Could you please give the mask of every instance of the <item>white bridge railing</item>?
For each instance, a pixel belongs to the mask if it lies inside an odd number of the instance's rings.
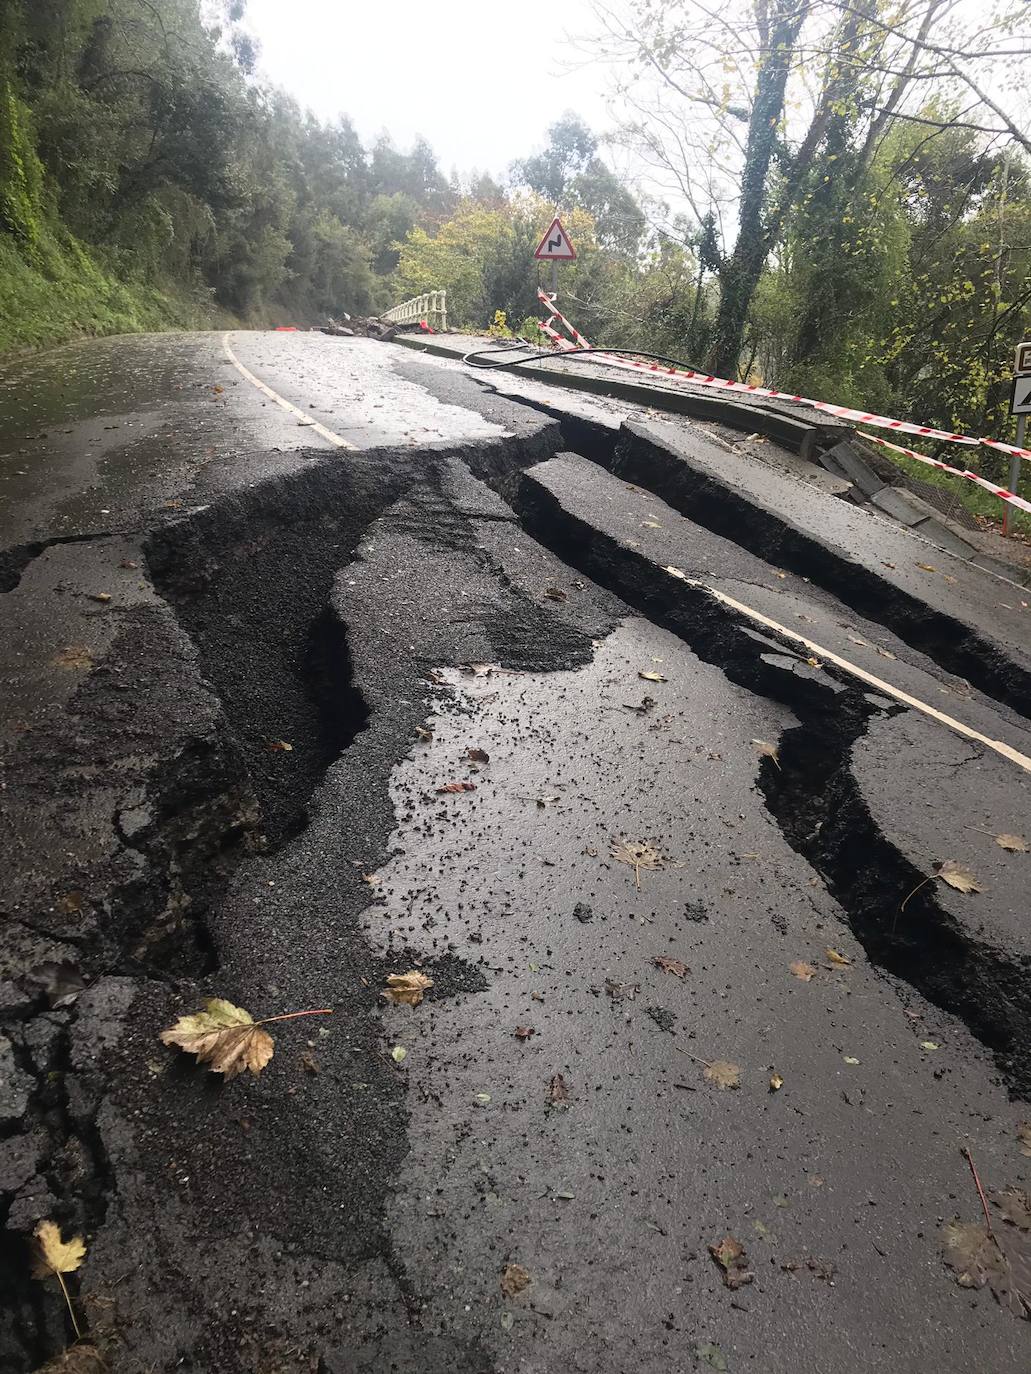
[[[427,293],[404,302],[385,312],[380,318],[398,324],[408,324],[417,323],[423,319],[443,331],[447,330],[446,290],[440,290]]]

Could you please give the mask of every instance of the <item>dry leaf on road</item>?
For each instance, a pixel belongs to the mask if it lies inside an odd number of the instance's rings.
[[[776,746],[766,741],[759,739],[752,739],[751,742],[759,755],[769,757],[778,768],[780,767],[779,756],[779,751]]]
[[[421,725],[415,725],[415,732],[418,739],[423,742],[429,742],[433,740],[434,734],[432,730]]]
[[[1029,848],[1027,841],[1021,836],[1013,834],[1004,833],[996,836],[995,839],[996,844],[1007,851],[1024,853],[1028,852]]]
[[[644,841],[628,841],[611,839],[610,857],[635,869],[635,884],[640,890],[640,873],[642,869],[655,871],[663,867],[663,860],[660,852]]]
[[[982,891],[973,873],[967,868],[951,858],[942,862],[938,867],[937,876],[944,882],[955,889],[965,894]]]
[[[435,788],[436,794],[446,794],[470,792],[476,789],[476,784],[469,781],[453,781]]]
[[[704,1065],[703,1074],[704,1079],[721,1090],[739,1088],[742,1071],[740,1066],[730,1061],[716,1060]]]
[[[485,751],[479,748],[467,748],[466,755],[469,760],[473,762],[485,764],[489,762],[489,754]]]
[[[1024,1121],[1018,1124],[1017,1131],[1017,1139],[1020,1150],[1023,1155],[1027,1157],[1031,1157],[1031,1122]]]
[[[951,858],[934,864],[935,872],[924,878],[909,892],[900,905],[899,911],[903,911],[913,896],[937,878],[961,893],[968,894],[983,891],[972,871]]]
[[[818,971],[816,967],[804,961],[794,961],[789,966],[789,971],[797,978],[802,981],[809,982],[815,977]]]
[[[519,1025],[515,1027],[514,1033],[515,1037],[521,1041],[527,1041],[535,1032],[534,1027],[523,1025]]]
[[[748,1270],[748,1258],[744,1247],[733,1237],[728,1234],[718,1244],[707,1247],[715,1263],[721,1268],[724,1285],[733,1291],[754,1281],[754,1275]]]
[[[568,1086],[562,1074],[555,1074],[549,1082],[548,1093],[548,1102],[553,1105],[569,1106],[570,1100]]]
[[[44,1220],[37,1225],[34,1233],[36,1241],[36,1251],[33,1262],[33,1276],[38,1279],[76,1271],[81,1265],[86,1253],[85,1240],[80,1236],[74,1236],[66,1241],[62,1239],[60,1229],[54,1221]]]
[[[52,1277],[57,1278],[66,1302],[76,1338],[81,1339],[82,1335],[63,1275],[78,1270],[86,1254],[85,1240],[80,1236],[73,1236],[67,1241],[62,1239],[60,1228],[52,1220],[41,1220],[34,1231],[35,1244],[32,1268],[33,1277],[42,1280]]]
[[[44,992],[52,1009],[71,1007],[87,986],[79,969],[69,961],[46,961],[33,967],[28,974],[28,979]]]
[[[775,1072],[770,1076],[769,1083],[769,1092],[777,1092],[784,1086],[784,1079],[779,1073]]]
[[[528,1287],[531,1282],[531,1275],[525,1267],[516,1263],[510,1263],[504,1268],[500,1282],[501,1290],[506,1297],[514,1297]]]
[[[387,975],[386,988],[381,995],[389,1002],[396,1005],[416,1006],[423,1000],[424,992],[433,986],[433,979],[416,970]]]
[[[680,960],[665,956],[655,956],[653,962],[659,969],[682,979],[690,971],[689,967]]]
[[[648,671],[638,670],[638,676],[640,679],[652,682],[666,682],[669,680],[663,675],[654,671]]]
[[[829,962],[835,966],[844,967],[852,967],[853,960],[843,955],[831,947],[825,947],[825,954]]]
[[[209,1065],[210,1071],[223,1074],[227,1080],[247,1070],[257,1076],[273,1056],[274,1044],[271,1035],[252,1019],[249,1013],[221,998],[207,999],[204,1011],[181,1017],[174,1026],[161,1032],[160,1039],[164,1044],[176,1046],[188,1053],[195,1054],[199,1063]]]
[[[945,1261],[954,1272],[955,1281],[960,1287],[978,1289],[988,1284],[998,1302],[1015,1316],[1024,1317],[1031,1315],[1031,1263],[1019,1238],[1009,1232],[1002,1241],[984,1225],[957,1220],[946,1223],[943,1229]]]
[[[556,587],[550,587],[545,590],[545,597],[554,601],[563,602],[567,600],[567,594],[563,589]]]
[[[293,745],[283,740],[269,740],[266,745],[267,749],[271,752],[293,752]]]

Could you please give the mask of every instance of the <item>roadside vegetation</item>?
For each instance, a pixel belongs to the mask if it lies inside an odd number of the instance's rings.
[[[968,432],[1012,438],[1007,396],[1013,344],[1031,333],[1031,142],[1021,123],[1031,41],[1024,0],[994,0],[973,9],[935,0],[736,0],[716,17],[702,0],[598,2],[599,27],[586,54],[612,72],[615,134],[604,139],[569,114],[499,181],[474,173],[446,178],[425,142],[402,152],[385,137],[366,148],[345,116],[326,126],[261,79],[243,0],[9,0],[0,7],[0,350],[42,346],[77,334],[244,323],[319,322],[328,316],[371,313],[424,290],[446,288],[453,326],[529,333],[538,312],[531,250],[557,207],[577,247],[578,261],[560,269],[563,305],[592,342],[653,349],[720,373]],[[987,476],[1005,481],[1006,459],[986,452],[977,458]],[[611,170],[617,162],[634,170],[633,184]]]

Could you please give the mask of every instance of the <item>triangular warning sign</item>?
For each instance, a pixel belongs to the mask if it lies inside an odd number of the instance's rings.
[[[1031,413],[1031,375],[1015,376],[1013,386],[1011,402],[1011,414],[1018,415]]]
[[[556,217],[542,238],[534,254],[535,259],[550,260],[572,260],[576,259],[576,253],[559,219]]]

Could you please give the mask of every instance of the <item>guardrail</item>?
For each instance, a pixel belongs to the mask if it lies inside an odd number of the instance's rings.
[[[427,293],[404,302],[385,312],[380,318],[399,324],[411,324],[425,320],[443,332],[447,330],[446,290],[440,290]]]

